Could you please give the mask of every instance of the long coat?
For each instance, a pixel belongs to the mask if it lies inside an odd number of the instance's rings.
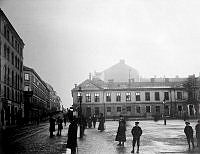
[[[98,130],[102,130],[101,131],[105,130],[104,124],[105,122],[105,118],[103,116],[99,118],[99,123]]]
[[[191,126],[185,126],[184,131],[187,138],[193,138],[193,130]]]
[[[117,134],[115,140],[116,141],[125,142],[126,140],[126,135],[125,130],[126,132],[126,124],[125,120],[119,120],[119,124]]]
[[[49,130],[50,132],[54,132],[55,130],[55,120],[52,116],[49,120],[50,125]]]
[[[196,138],[199,139],[200,139],[200,124],[198,124],[195,126],[196,134]]]
[[[68,138],[66,148],[73,149],[77,147],[77,122],[75,120],[69,125],[68,132]]]

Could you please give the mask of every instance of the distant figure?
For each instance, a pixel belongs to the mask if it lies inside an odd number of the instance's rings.
[[[77,121],[75,117],[71,117],[70,119],[69,117],[70,124],[68,130],[68,136],[66,148],[72,149],[71,150],[71,154],[76,154],[77,142]]]
[[[92,117],[90,115],[87,120],[88,129],[89,128],[93,127],[92,126]]]
[[[135,126],[133,127],[131,131],[133,138],[133,151],[132,149],[131,153],[134,153],[134,148],[137,141],[137,153],[139,153],[140,139],[141,134],[142,136],[142,129],[138,126],[139,122],[135,122]]]
[[[200,148],[200,120],[198,120],[198,124],[195,126],[196,134],[197,143],[197,147]]]
[[[193,135],[193,131],[192,127],[191,127],[189,122],[185,122],[186,125],[184,129],[184,132],[187,138],[187,140],[189,147],[189,151],[190,149],[190,140],[192,143],[193,149],[194,147],[194,142]]]
[[[62,128],[63,130],[63,124],[62,126],[63,121],[61,117],[59,116],[57,120],[58,127],[57,136],[61,136]]]
[[[64,119],[64,125],[66,126],[67,119],[65,114]]]
[[[95,114],[94,114],[92,118],[93,125],[94,129],[96,126],[97,118]]]
[[[124,146],[124,142],[126,142],[126,132],[125,134],[126,130],[126,122],[123,116],[121,115],[120,114],[119,124],[117,134],[115,140],[115,141],[119,141],[119,142],[118,146],[122,146],[120,145]]]
[[[105,129],[104,125],[105,121],[105,119],[102,112],[101,114],[100,112],[99,123],[98,130],[100,130],[100,132],[104,131]]]
[[[51,137],[55,136],[53,134],[53,133],[55,130],[55,120],[51,115],[49,120],[50,126],[49,128],[50,136]]]

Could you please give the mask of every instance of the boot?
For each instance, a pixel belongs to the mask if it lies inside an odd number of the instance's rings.
[[[139,147],[138,145],[137,152],[138,154],[139,152]]]
[[[133,150],[132,149],[131,153],[134,153],[134,147]]]

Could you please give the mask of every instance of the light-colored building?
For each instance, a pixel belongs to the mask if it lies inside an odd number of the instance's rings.
[[[164,113],[167,116],[183,116],[184,112],[188,112],[187,107],[188,94],[183,85],[186,80],[186,78],[179,79],[179,82],[173,82],[172,83],[173,79],[168,79],[163,82],[158,82],[154,77],[154,80],[147,82],[105,82],[99,79],[88,79],[79,85],[72,89],[73,104],[74,108],[80,107],[80,102],[78,98],[78,91],[80,86],[82,90],[82,111],[85,116],[102,113],[105,114],[105,118],[113,118],[118,117],[121,113],[129,117],[151,117],[155,115],[160,115],[161,117]]]
[[[16,125],[16,124],[21,122],[24,115],[23,93],[23,53],[24,43],[13,26],[12,25],[9,20],[1,9],[0,10],[0,71],[0,124],[0,128],[3,126]]]

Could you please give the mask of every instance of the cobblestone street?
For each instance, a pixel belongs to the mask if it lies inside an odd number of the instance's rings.
[[[140,125],[143,130],[143,134],[141,138],[141,142],[140,153],[143,154],[171,153],[191,153],[196,154],[200,153],[200,152],[196,146],[194,150],[190,151],[189,152],[186,140],[183,130],[185,126],[184,121],[180,120],[167,120],[167,126],[163,125],[163,121],[161,120],[157,122],[151,121],[140,121]],[[13,137],[13,142],[9,145],[7,145],[7,153],[12,154],[16,153],[23,154],[41,154],[46,153],[51,154],[55,153],[59,154],[70,153],[70,150],[66,149],[67,134],[69,122],[64,128],[62,132],[62,136],[55,136],[52,138],[49,137],[49,130],[48,132],[49,124],[45,123],[38,126],[32,127],[28,129],[27,128],[21,129],[27,134],[20,137],[16,134],[17,139]],[[127,140],[124,147],[117,146],[118,142],[114,142],[118,125],[118,121],[105,121],[106,129],[104,132],[100,132],[93,128],[85,130],[85,135],[82,140],[78,138],[78,154],[107,154],[105,153],[114,154],[123,154],[130,153],[132,149],[132,139],[131,130],[134,124],[134,121],[127,121],[127,130],[126,132]],[[194,128],[196,121],[191,121],[191,126]],[[196,139],[195,141],[195,147],[196,145]],[[78,135],[79,137],[79,130]],[[20,132],[17,133],[20,134]]]

